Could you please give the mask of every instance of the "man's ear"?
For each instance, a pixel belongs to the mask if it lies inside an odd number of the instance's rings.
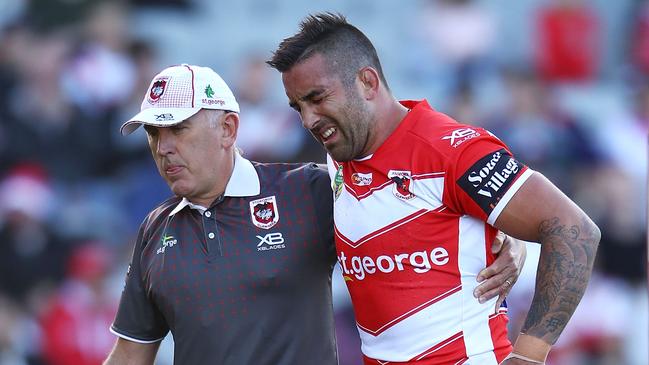
[[[378,92],[380,85],[380,79],[377,71],[372,67],[368,66],[361,69],[358,73],[358,78],[360,82],[361,89],[362,94],[366,100],[370,100],[375,98]]]
[[[223,130],[222,141],[224,147],[230,147],[234,145],[236,141],[238,131],[239,121],[239,114],[235,112],[227,112],[225,118],[224,117],[221,124],[222,132]]]

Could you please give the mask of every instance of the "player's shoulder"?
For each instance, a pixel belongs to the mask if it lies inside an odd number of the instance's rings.
[[[306,182],[323,179],[328,179],[328,175],[326,165],[320,164],[313,162],[291,163],[267,163],[253,162],[253,165],[257,171],[262,182],[275,181],[284,181],[287,183],[293,183]]]
[[[459,122],[444,113],[431,109],[419,114],[409,132],[414,135],[419,139],[424,141],[436,149],[452,151],[456,150],[462,145],[476,138],[493,138],[488,131],[480,127]]]
[[[165,221],[166,219],[176,206],[181,202],[182,198],[177,196],[172,196],[156,206],[149,213],[144,220],[142,224],[145,231],[150,231],[152,228]]]

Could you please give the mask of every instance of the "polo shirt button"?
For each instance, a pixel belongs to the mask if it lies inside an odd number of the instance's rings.
[[[209,218],[210,216],[211,218],[211,213],[210,211],[206,211],[204,214],[205,216]]]
[[[215,235],[214,233],[210,232],[208,235],[208,236],[210,239],[214,239]]]

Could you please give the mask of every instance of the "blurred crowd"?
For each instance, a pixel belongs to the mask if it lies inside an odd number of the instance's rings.
[[[176,46],[131,30],[134,14],[148,20],[162,13],[161,21],[137,25],[138,29],[164,27],[166,21],[185,22],[191,31],[192,17],[223,4],[217,1],[0,0],[0,365],[99,365],[116,339],[107,331],[116,309],[137,228],[148,211],[171,194],[155,169],[142,131],[126,138],[119,135],[119,125],[137,111],[151,77],[168,64],[186,62],[182,55],[160,52]],[[547,362],[551,365],[647,365],[647,142],[649,122],[649,1],[600,2],[599,7],[587,0],[526,0],[533,12],[500,11],[501,1],[435,0],[409,2],[395,30],[364,28],[364,23],[384,28],[390,19],[372,19],[387,2],[358,1],[356,6],[333,7],[325,4],[317,10],[341,10],[375,41],[395,96],[405,99],[427,98],[432,105],[462,122],[483,126],[507,143],[520,160],[549,177],[596,221],[603,232],[596,267],[586,296]],[[232,88],[242,108],[238,143],[247,158],[262,161],[324,161],[324,155],[277,92],[279,80],[264,63],[280,38],[271,43],[243,45],[238,49],[221,49],[241,56],[220,71]],[[360,365],[359,345],[350,305],[336,284],[336,310],[341,365]],[[519,331],[533,292],[533,272],[521,278],[509,300],[512,335]],[[274,0],[271,5],[291,9],[292,19],[287,36],[307,12],[300,9],[300,2]],[[522,42],[502,43],[513,36],[505,30],[523,22],[530,30]],[[382,49],[383,41],[372,34],[387,34],[409,40],[397,49]],[[158,364],[171,364],[169,347],[162,346]],[[261,27],[245,30],[252,34],[265,32]]]

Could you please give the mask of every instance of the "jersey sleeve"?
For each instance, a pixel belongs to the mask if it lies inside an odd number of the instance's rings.
[[[334,242],[333,201],[333,194],[329,176],[326,166],[322,165],[313,164],[314,168],[310,183],[313,193],[313,199],[322,239],[326,246],[327,253],[332,263],[336,261],[335,247]]]
[[[457,212],[473,216],[493,225],[497,218],[509,201],[532,173],[532,170],[516,159],[506,145],[492,134],[484,130],[480,130],[480,136],[469,141],[453,151],[449,156],[447,170],[444,199],[446,204]]]
[[[110,328],[111,332],[118,336],[128,340],[140,343],[152,343],[160,341],[165,337],[168,332],[168,326],[164,318],[157,308],[148,296],[146,291],[143,285],[141,273],[141,259],[143,248],[146,244],[145,233],[145,228],[147,220],[140,227],[133,253],[126,275],[125,286],[123,290],[115,320]]]

